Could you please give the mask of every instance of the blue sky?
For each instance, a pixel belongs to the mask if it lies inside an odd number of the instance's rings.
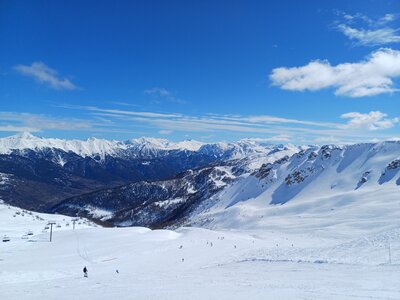
[[[400,2],[375,0],[343,1],[84,1],[0,1],[0,130],[0,137],[28,130],[39,136],[84,139],[91,136],[122,140],[143,136],[161,137],[173,140],[194,139],[205,141],[236,140],[244,138],[257,138],[272,142],[313,143],[353,142],[390,139],[399,139],[400,39]]]

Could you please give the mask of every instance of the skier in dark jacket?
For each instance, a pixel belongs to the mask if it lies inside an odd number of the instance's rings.
[[[88,277],[88,271],[86,267],[86,265],[83,269],[84,277]]]

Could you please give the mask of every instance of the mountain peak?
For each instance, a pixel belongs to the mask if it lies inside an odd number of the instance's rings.
[[[37,137],[32,134],[31,133],[27,131],[24,131],[19,133],[13,136],[16,138],[21,139],[36,139]]]

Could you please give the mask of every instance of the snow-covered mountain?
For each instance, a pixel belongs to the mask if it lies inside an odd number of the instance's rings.
[[[291,146],[260,145],[251,141],[242,141],[235,143],[224,143],[206,144],[195,141],[172,142],[167,140],[150,138],[135,139],[122,142],[91,138],[85,141],[76,140],[47,139],[34,136],[28,133],[24,133],[17,135],[0,139],[0,170],[1,176],[0,197],[9,203],[28,209],[43,211],[67,198],[103,189],[141,181],[166,180],[188,170],[206,167],[228,161],[238,161],[237,168],[249,170],[258,168],[263,163],[280,156],[298,152],[298,148]]]
[[[126,148],[131,148],[134,152],[139,153],[144,157],[153,157],[158,155],[160,151],[180,150],[197,151],[204,144],[201,142],[193,140],[189,140],[178,142],[172,142],[168,140],[155,138],[142,137],[137,139],[132,139],[125,142]]]
[[[171,179],[159,181],[140,181],[119,187],[97,191],[70,198],[63,201],[49,210],[52,212],[70,215],[74,215],[85,216],[89,218],[94,218],[113,225],[126,226],[137,226],[145,224],[154,227],[162,227],[169,224],[176,224],[177,221],[184,218],[199,203],[205,200],[234,181],[236,177],[231,166],[224,166],[206,167],[200,169],[187,171]]]
[[[250,156],[265,154],[273,150],[278,147],[284,147],[283,145],[277,146],[269,144],[263,144],[250,139],[241,140],[235,143],[228,143],[224,142],[214,143],[205,143],[193,140],[189,140],[174,142],[164,139],[145,137],[123,141],[99,139],[93,137],[86,140],[69,140],[53,138],[43,138],[35,136],[28,132],[24,132],[10,137],[0,138],[0,154],[10,154],[16,151],[39,151],[47,149],[52,149],[66,152],[70,152],[83,157],[98,157],[103,159],[107,156],[117,157],[120,156],[130,156],[142,158],[154,158],[166,155],[170,152],[177,152],[181,151],[194,152],[211,157],[227,159],[238,159]],[[298,151],[297,147],[290,145],[286,145],[294,151]]]
[[[274,298],[292,299],[303,298],[333,299],[370,298],[397,299],[399,294],[398,281],[400,254],[400,142],[299,147],[288,145],[269,146],[249,141],[200,145],[196,151],[167,149],[135,156],[123,150],[116,156],[82,156],[56,148],[13,149],[9,154],[0,154],[0,195],[9,203],[19,199],[19,206],[35,206],[44,197],[48,203],[42,210],[56,214],[44,214],[21,209],[0,201],[0,232],[2,239],[0,282],[5,299],[79,298],[82,294],[94,299],[117,296],[124,298],[134,295],[144,298],[188,298],[204,299],[221,297],[263,299],[268,295]],[[107,228],[96,226],[90,220],[103,225],[118,226],[145,225],[159,230],[151,230],[143,227]],[[49,243],[49,221],[55,221],[53,242]],[[84,265],[89,269],[89,278],[77,279]],[[145,282],[164,282],[154,292]],[[72,230],[74,219],[58,213],[81,217]],[[214,282],[229,282],[216,290]],[[121,186],[107,186],[118,178]],[[95,283],[88,293],[89,282]]]
[[[333,215],[344,224],[353,222],[352,214],[356,215],[353,225],[362,228],[362,221],[368,224],[379,208],[376,218],[382,220],[395,214],[400,206],[398,195],[400,190],[400,142],[384,142],[341,146],[329,145],[320,147],[314,146],[286,155],[287,147],[264,157],[267,161],[258,168],[248,168],[263,160],[259,158],[232,160],[184,173],[170,180],[151,182],[141,182],[109,190],[100,191],[66,200],[55,211],[91,217],[91,210],[106,209],[110,212],[105,219],[115,224],[131,224],[151,226],[158,226],[168,224],[186,224],[220,228],[264,227],[272,226],[273,222],[280,222],[282,215],[291,216],[300,229],[308,223],[298,216],[306,214],[314,216],[307,221],[312,223],[314,217],[328,219]],[[115,198],[120,201],[121,206],[114,205]],[[84,205],[85,201],[90,201],[89,209]],[[165,206],[156,206],[163,202]]]
[[[310,148],[299,152],[290,157],[286,156],[272,163],[265,164],[254,173],[242,175],[233,183],[207,200],[187,218],[190,224],[198,224],[214,228],[262,228],[287,227],[292,229],[297,226],[299,232],[306,227],[321,227],[321,219],[330,230],[334,231],[337,226],[348,226],[355,230],[371,232],[371,226],[381,230],[390,223],[393,229],[400,224],[386,221],[400,219],[400,142],[381,142],[341,146],[331,145]],[[286,223],[282,224],[283,219]]]
[[[113,156],[117,154],[119,150],[124,150],[128,147],[123,143],[116,141],[111,141],[94,138],[90,138],[86,141],[78,140],[69,140],[49,138],[43,138],[37,137],[27,132],[23,132],[23,133],[8,137],[0,138],[0,154],[9,154],[16,150],[30,150],[37,151],[45,149],[57,149],[66,152],[71,152],[83,157],[90,156],[99,156],[104,157],[105,155],[109,155]]]
[[[272,145],[249,139],[231,143],[204,143],[189,141],[176,143],[161,139],[143,138],[122,142],[91,139],[84,141],[74,141],[37,138],[27,134],[0,139],[0,197],[7,202],[24,208],[79,215],[116,225],[140,225],[157,227],[178,224],[191,224],[213,227],[263,227],[287,213],[296,219],[299,214],[307,213],[327,219],[333,214],[342,214],[345,220],[351,211],[360,213],[364,219],[374,216],[373,206],[379,207],[381,217],[394,212],[399,207],[398,196],[400,184],[400,142],[392,142],[298,147],[291,145]]]

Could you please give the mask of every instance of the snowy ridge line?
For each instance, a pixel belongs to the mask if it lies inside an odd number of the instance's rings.
[[[52,148],[62,150],[66,152],[72,152],[84,157],[98,155],[103,156],[105,155],[116,156],[122,151],[130,149],[138,151],[153,152],[161,150],[165,151],[176,150],[181,150],[196,151],[204,144],[197,141],[183,141],[175,143],[167,140],[154,138],[142,138],[129,140],[124,142],[113,140],[100,139],[92,137],[86,140],[69,140],[54,138],[43,138],[35,136],[27,132],[8,137],[0,138],[0,154],[10,154],[14,150],[24,150],[28,149],[33,150],[39,150],[47,148]]]
[[[209,143],[205,143],[193,140],[187,140],[176,142],[158,138],[144,137],[122,141],[100,139],[92,137],[86,140],[80,140],[74,139],[70,140],[54,138],[44,138],[35,136],[28,132],[24,132],[19,134],[7,137],[0,138],[0,154],[9,154],[16,150],[28,150],[39,151],[45,149],[56,149],[68,152],[72,152],[83,157],[88,157],[99,156],[103,159],[106,155],[113,156],[117,156],[129,151],[134,154],[140,154],[141,157],[162,155],[164,152],[173,151],[184,151],[199,152],[206,155],[217,157],[233,159],[240,159],[246,156],[250,156],[268,154],[273,154],[273,150],[285,148],[296,152],[300,149],[293,145],[274,145],[250,139],[245,139],[232,143],[225,142]],[[60,157],[60,164],[64,163]]]

